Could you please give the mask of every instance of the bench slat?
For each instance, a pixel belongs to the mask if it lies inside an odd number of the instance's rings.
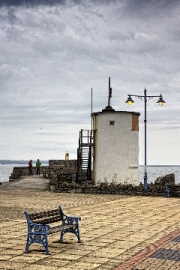
[[[35,223],[39,224],[43,224],[46,225],[44,224],[54,223],[60,221],[62,221],[62,218],[59,216],[55,217],[53,217],[42,219],[34,219],[36,220],[32,219],[34,220],[30,219]]]
[[[71,225],[63,225],[55,226],[49,229],[47,233],[50,234],[57,232],[58,232],[69,229],[74,229],[78,226],[75,224]]]
[[[62,214],[59,209],[54,209],[56,210],[52,210],[41,212],[30,214],[29,213],[29,218],[30,218],[32,222],[40,224],[44,224],[53,223],[59,221],[61,221],[63,219]]]

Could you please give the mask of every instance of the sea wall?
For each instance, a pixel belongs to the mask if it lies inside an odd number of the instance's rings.
[[[13,181],[20,178],[21,176],[25,176],[29,175],[29,168],[24,166],[22,167],[14,167],[10,177],[9,176],[9,181]],[[49,166],[41,166],[40,171],[42,175],[45,171],[46,171]],[[36,167],[33,167],[32,170],[33,174],[36,174]]]
[[[76,165],[77,161],[75,160],[49,160],[49,166],[41,166],[40,171],[44,178],[46,178],[50,179],[50,185],[55,185],[57,189],[58,185],[58,175],[65,175],[66,173],[67,177],[69,177],[74,180],[76,179]],[[20,178],[22,176],[27,176],[29,175],[29,171],[28,167],[23,167],[25,166],[21,167],[14,167],[10,177],[9,176],[9,181],[13,181]],[[32,170],[33,174],[36,174],[36,167],[33,167]]]

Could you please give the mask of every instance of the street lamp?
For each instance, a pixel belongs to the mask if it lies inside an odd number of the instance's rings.
[[[144,110],[145,108],[144,117],[144,144],[145,148],[144,149],[145,153],[144,168],[144,190],[147,190],[147,178],[148,180],[147,173],[147,167],[146,151],[147,145],[146,134],[147,136],[146,129],[146,125],[147,121],[146,116],[146,105],[147,101],[155,97],[157,97],[160,99],[156,102],[160,105],[164,105],[162,104],[167,103],[163,100],[163,96],[161,94],[158,96],[147,96],[147,91],[145,87],[144,91],[144,95],[143,96],[137,95],[133,95],[129,94],[126,103],[129,105],[133,105],[131,104],[135,102],[132,100],[132,96],[136,97],[142,100],[144,100]]]

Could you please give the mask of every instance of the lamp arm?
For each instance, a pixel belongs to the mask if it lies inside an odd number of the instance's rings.
[[[146,98],[146,101],[150,100],[151,99],[157,97],[159,98],[163,95],[155,96],[147,96],[133,95],[130,94],[127,96],[136,97],[142,100],[143,102]],[[147,100],[147,99],[148,99],[148,100]]]
[[[130,96],[140,98],[144,98],[145,96],[135,95],[128,94],[128,96]],[[148,98],[151,98],[163,96],[161,95],[157,96],[146,96]]]
[[[135,95],[128,94],[128,96],[131,96],[139,98],[143,98],[145,96]]]
[[[161,97],[163,95],[158,95],[160,96],[147,96],[145,97],[152,98],[157,97]]]

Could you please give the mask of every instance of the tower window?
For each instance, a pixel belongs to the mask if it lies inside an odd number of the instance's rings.
[[[114,126],[115,122],[116,121],[109,121],[109,125]]]

